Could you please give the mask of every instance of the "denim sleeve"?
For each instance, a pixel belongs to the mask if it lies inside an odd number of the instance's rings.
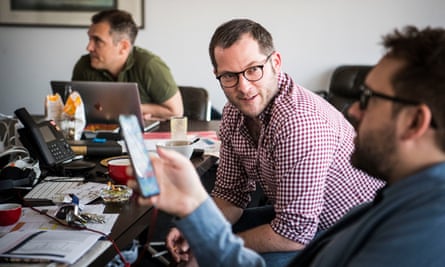
[[[231,230],[231,226],[219,210],[212,200],[209,197],[205,202],[200,205],[195,211],[186,217],[175,222],[176,225],[189,243],[193,254],[197,260],[200,266],[228,266],[235,267],[239,266],[248,267],[252,266],[259,267],[265,267],[264,261],[260,255],[249,249],[244,247],[244,243],[241,238],[234,235]]]

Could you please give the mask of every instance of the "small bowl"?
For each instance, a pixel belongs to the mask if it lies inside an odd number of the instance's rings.
[[[173,150],[178,152],[187,158],[190,159],[191,156],[193,152],[193,145],[189,143],[191,142],[188,140],[170,140],[157,144],[157,147],[160,147],[166,149]]]
[[[107,185],[107,186],[102,189],[101,188],[100,195],[102,199],[103,199],[104,203],[120,203],[127,202],[131,196],[133,192],[130,188],[124,185]]]
[[[131,167],[131,163],[129,158],[121,158],[117,159],[114,159],[107,162],[109,176],[114,180],[116,184],[126,185],[128,180],[133,178],[133,176],[129,175],[128,176],[127,170],[130,165]]]
[[[20,204],[12,203],[6,203],[4,204],[0,204],[0,226],[6,226],[11,225],[17,223],[21,216],[22,212],[22,207]]]

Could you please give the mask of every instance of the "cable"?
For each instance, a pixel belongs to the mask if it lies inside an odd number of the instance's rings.
[[[27,149],[25,147],[19,146],[10,146],[12,147],[8,147],[5,151],[0,153],[0,158],[7,155],[16,154],[23,154],[26,156],[24,157],[29,157],[29,153]]]
[[[85,230],[99,234],[103,236],[109,240],[112,244],[114,248],[125,267],[131,267],[131,265],[125,258],[115,242],[109,235],[99,231],[83,226],[75,224],[68,224],[66,221],[50,215],[32,206],[24,204],[25,207],[29,207],[30,209],[55,221],[61,225],[74,229],[79,230]],[[150,226],[147,233],[147,239],[145,244],[144,244],[142,253],[139,256],[134,265],[134,266],[138,266],[145,254],[145,252],[150,246],[150,242],[153,236],[157,220],[158,214],[158,209],[153,206],[151,215],[150,220]],[[26,203],[22,197],[19,192],[19,196],[22,201],[22,203]]]
[[[154,206],[153,205],[152,212],[150,219],[150,225],[148,230],[147,233],[146,241],[143,247],[143,249],[138,258],[136,262],[135,266],[138,266],[145,255],[145,252],[149,249],[150,245],[150,242],[153,236],[157,220],[158,213],[158,209]]]
[[[88,227],[75,224],[70,224],[65,221],[58,218],[54,216],[49,215],[47,212],[44,212],[32,206],[26,205],[23,206],[28,207],[32,210],[51,219],[55,221],[63,226],[71,228],[77,230],[85,230],[99,234],[103,236],[109,240],[112,244],[115,250],[124,264],[125,267],[130,267],[131,265],[123,256],[120,250],[115,242],[109,235],[97,230],[89,228]]]

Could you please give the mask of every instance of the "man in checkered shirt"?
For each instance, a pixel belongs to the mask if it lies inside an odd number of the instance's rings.
[[[224,108],[220,130],[221,143],[220,158],[215,186],[212,192],[212,196],[217,205],[248,247],[261,254],[269,266],[284,266],[302,249],[310,242],[318,231],[326,229],[332,225],[350,209],[358,204],[371,200],[383,183],[352,167],[350,163],[350,155],[353,150],[354,129],[337,109],[320,97],[295,83],[290,76],[281,71],[281,54],[275,50],[270,33],[259,24],[245,19],[230,21],[220,26],[213,35],[209,50],[215,74],[228,100]],[[257,182],[272,205],[250,209],[245,209],[251,200],[250,195],[254,190]],[[166,240],[180,241],[180,233],[173,229]],[[181,259],[182,254],[173,252],[173,256]]]

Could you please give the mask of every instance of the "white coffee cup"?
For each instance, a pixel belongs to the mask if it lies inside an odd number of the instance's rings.
[[[189,140],[168,140],[164,142],[162,142],[157,144],[157,146],[166,149],[173,150],[178,152],[187,158],[191,159],[190,158],[193,152],[193,146],[190,142]]]

